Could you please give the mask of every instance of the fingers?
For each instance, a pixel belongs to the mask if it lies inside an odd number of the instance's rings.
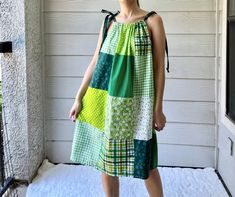
[[[73,115],[72,117],[72,121],[75,122],[76,119],[76,115]]]
[[[70,119],[73,115],[75,111],[73,110],[72,109],[69,113],[69,117]]]
[[[75,110],[73,117],[73,121],[74,123],[77,117],[78,111]]]
[[[73,111],[70,111],[69,114],[69,118],[71,118],[73,114]]]
[[[76,113],[77,115],[76,110],[71,110],[69,114],[69,117],[74,123],[76,119]]]
[[[162,129],[165,127],[165,123],[160,125],[154,124],[154,129],[158,131],[164,130]]]

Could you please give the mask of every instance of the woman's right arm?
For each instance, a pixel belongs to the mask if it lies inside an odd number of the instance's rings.
[[[96,49],[92,59],[86,70],[81,84],[75,98],[75,101],[81,102],[82,99],[89,85],[94,70],[97,62],[100,49],[102,40],[102,34],[103,30],[104,20],[103,20],[99,33]]]
[[[96,49],[92,59],[86,70],[81,84],[79,88],[75,97],[74,103],[69,113],[69,117],[71,118],[74,123],[81,108],[81,102],[84,95],[89,85],[94,70],[98,59],[100,49],[102,41],[102,36],[103,30],[104,20],[103,20],[99,33]]]

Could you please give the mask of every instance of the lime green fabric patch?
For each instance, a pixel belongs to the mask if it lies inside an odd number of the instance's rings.
[[[82,108],[78,115],[77,119],[88,123],[101,130],[104,130],[105,110],[106,103],[107,91],[90,87],[89,85],[88,88],[82,100]]]
[[[133,56],[135,55],[135,41],[133,36],[135,32],[135,26],[129,26],[131,27],[125,26],[121,26],[120,34],[119,35],[119,39],[117,44],[116,53],[120,55]]]

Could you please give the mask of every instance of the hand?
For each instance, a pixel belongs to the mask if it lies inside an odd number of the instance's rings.
[[[165,128],[166,118],[163,112],[161,111],[155,110],[153,114],[153,128],[158,131],[163,130],[164,126]]]
[[[79,112],[80,112],[81,108],[81,102],[77,100],[76,99],[69,113],[69,117],[74,123],[76,119]]]

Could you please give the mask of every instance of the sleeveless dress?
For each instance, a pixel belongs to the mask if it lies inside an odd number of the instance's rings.
[[[141,20],[131,23],[119,23],[115,18],[119,11],[115,14],[111,13],[112,17],[112,22],[105,39],[100,50],[97,63],[87,90],[82,99],[82,107],[76,119],[70,160],[78,164],[93,166],[98,170],[112,176],[123,176],[143,179],[147,179],[149,175],[149,170],[156,168],[158,165],[158,154],[157,137],[156,132],[153,127],[153,113],[155,98],[154,80],[152,50],[152,45],[146,21],[148,17],[156,12],[150,12]]]

